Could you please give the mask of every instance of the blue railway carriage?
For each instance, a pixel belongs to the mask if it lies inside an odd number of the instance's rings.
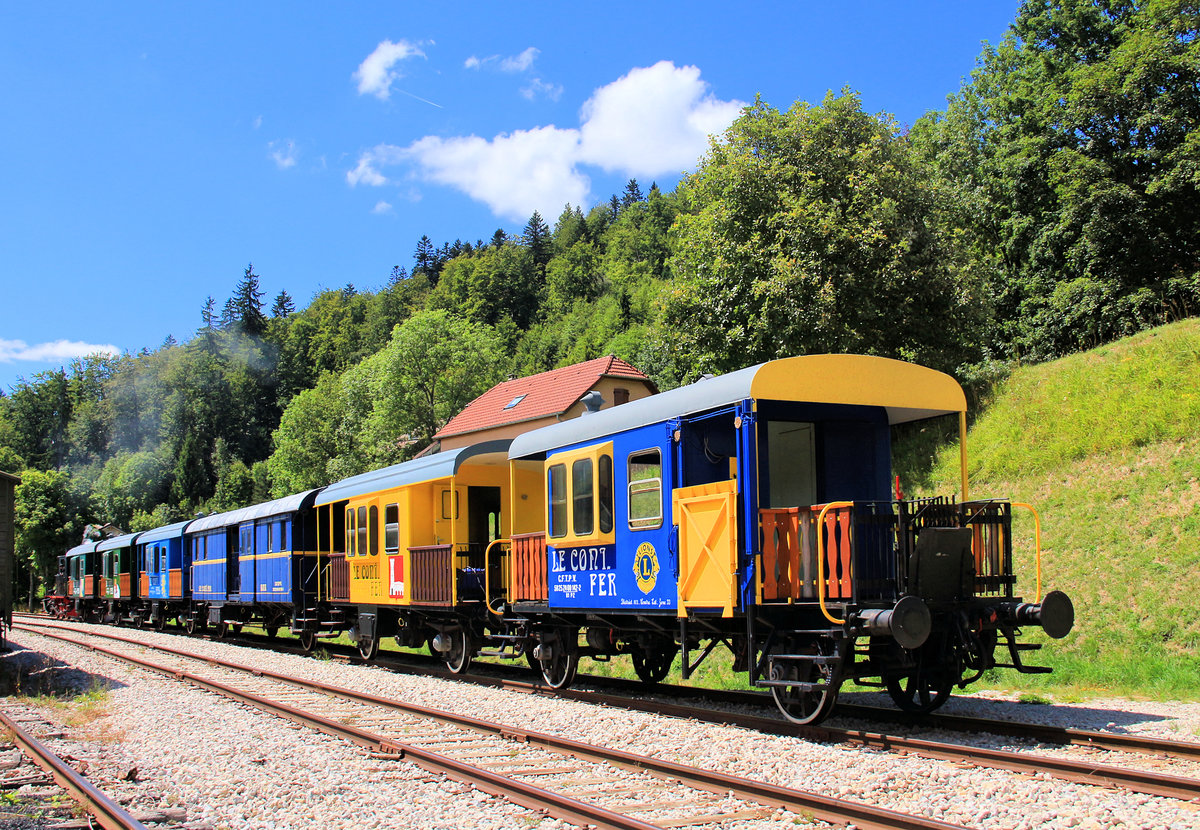
[[[185,521],[143,532],[137,539],[136,552],[138,566],[141,574],[139,589],[143,607],[138,622],[149,622],[156,630],[162,630],[168,620],[186,620],[190,598],[190,547],[184,546],[184,533],[191,521]]]
[[[134,552],[139,534],[129,533],[98,541],[95,550],[100,566],[99,599],[103,621],[119,623],[127,622],[140,623],[142,613],[139,592],[140,573]]]
[[[864,356],[822,355],[776,360],[523,434],[510,444],[514,523],[507,590],[510,615],[528,620],[535,645],[531,653],[552,685],[569,683],[579,657],[628,653],[643,680],[661,681],[679,654],[685,678],[720,644],[732,651],[734,668],[771,691],[786,717],[805,724],[826,717],[844,680],[885,687],[902,709],[929,711],[944,702],[954,684],[965,685],[995,665],[1036,672],[1020,656],[1034,646],[1017,642],[1021,625],[1040,625],[1053,637],[1065,636],[1074,622],[1070,600],[1057,591],[1030,603],[1014,595],[1010,502],[967,499],[965,443],[962,447],[962,499],[895,500],[891,488],[890,426],[927,418],[956,414],[965,436],[965,396],[948,375],[899,361]]]
[[[272,636],[282,624],[292,626],[296,611],[306,608],[316,591],[316,520],[312,504],[319,490],[315,489],[261,504],[193,520],[187,527],[184,538],[191,557],[192,602],[185,622],[190,632],[213,625],[219,635],[239,631],[243,623],[258,622]]]
[[[98,608],[100,580],[99,558],[96,553],[96,542],[88,541],[69,549],[62,557],[66,580],[66,588],[69,604],[75,615],[84,620],[92,620]]]

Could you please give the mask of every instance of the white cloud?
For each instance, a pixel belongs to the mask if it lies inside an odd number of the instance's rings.
[[[676,67],[666,60],[648,68],[636,68],[618,80],[596,90],[581,109],[579,129],[546,126],[500,134],[489,140],[477,136],[449,137],[427,136],[405,147],[381,144],[362,154],[355,169],[346,173],[349,185],[390,185],[383,168],[412,163],[419,178],[450,186],[489,206],[497,214],[520,221],[536,210],[553,216],[565,202],[582,206],[588,201],[590,181],[583,167],[591,165],[641,178],[680,172],[692,166],[707,149],[708,134],[720,132],[736,118],[744,103],[717,100],[695,66]]]
[[[495,58],[484,59],[482,60],[476,56],[472,55],[464,61],[464,68],[471,69],[480,69],[485,59],[486,60],[491,60]]]
[[[522,96],[529,100],[533,100],[540,95],[544,96],[553,101],[558,101],[564,91],[561,85],[545,82],[538,78],[533,78],[531,82],[520,90]]]
[[[41,362],[62,361],[77,357],[100,353],[119,355],[121,350],[110,344],[90,344],[79,341],[60,340],[29,346],[25,341],[0,339],[0,363],[9,363],[19,361]]]
[[[518,55],[506,58],[501,61],[499,67],[501,71],[513,73],[522,72],[530,68],[541,50],[531,46],[526,49]]]
[[[713,96],[707,83],[701,80],[699,68],[694,66],[677,67],[667,60],[650,67],[634,69],[618,80],[597,90],[582,109],[580,161],[598,165],[608,171],[621,171],[637,176],[650,176],[670,172],[679,172],[691,166],[708,148],[708,135],[720,132],[737,117],[744,103],[739,101],[720,101]]]
[[[262,125],[263,121],[263,117],[260,115],[255,118],[253,123],[253,127],[255,130],[259,129]]]
[[[393,206],[389,203],[383,200],[379,200],[372,210],[372,214],[388,214],[393,212]]]
[[[451,186],[486,204],[496,213],[514,219],[525,219],[535,210],[548,211],[551,207],[560,208],[564,203],[583,204],[589,189],[589,179],[573,165],[578,149],[578,132],[549,126],[499,135],[489,141],[475,136],[444,139],[436,136],[425,137],[406,148],[394,148],[417,164],[424,179]]]
[[[269,156],[276,164],[279,169],[284,170],[291,168],[297,163],[298,151],[293,140],[285,140],[283,141],[271,141],[268,145]]]
[[[395,43],[389,40],[383,40],[376,48],[360,65],[352,77],[358,81],[358,94],[372,94],[384,101],[390,97],[391,85],[403,75],[393,68],[398,62],[413,57],[426,57],[418,45],[402,40]]]

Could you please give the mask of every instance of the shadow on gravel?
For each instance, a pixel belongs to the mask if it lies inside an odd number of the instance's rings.
[[[8,651],[0,653],[0,696],[45,696],[70,699],[123,687],[122,683],[107,677],[86,672],[43,653],[26,648],[10,640]]]
[[[1121,733],[1128,727],[1171,720],[1169,716],[1144,711],[1111,709],[1096,706],[1056,704],[1052,702],[1021,702],[1014,700],[999,700],[969,696],[952,696],[937,714],[987,718],[1003,721],[1043,723],[1063,727]],[[893,705],[887,695],[872,693],[858,693],[840,696],[839,700],[873,706],[889,707]]]

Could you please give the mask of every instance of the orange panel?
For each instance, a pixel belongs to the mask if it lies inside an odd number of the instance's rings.
[[[517,535],[512,536],[512,563],[510,595],[514,601],[546,601],[548,597],[547,552],[546,535],[542,532]]]
[[[140,575],[140,591],[139,596],[144,597],[149,597],[149,576],[146,572]]]
[[[799,508],[760,509],[760,517],[763,539],[763,570],[761,577],[764,599],[775,600],[799,597],[800,581],[799,566]]]
[[[182,570],[178,569],[168,570],[168,596],[174,598],[178,598],[182,597]]]

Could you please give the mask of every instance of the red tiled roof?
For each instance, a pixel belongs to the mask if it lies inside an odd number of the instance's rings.
[[[526,377],[502,382],[481,395],[450,420],[434,437],[442,438],[565,413],[604,376],[632,379],[653,385],[648,377],[629,363],[610,355]],[[518,401],[509,408],[504,408],[514,401]]]

